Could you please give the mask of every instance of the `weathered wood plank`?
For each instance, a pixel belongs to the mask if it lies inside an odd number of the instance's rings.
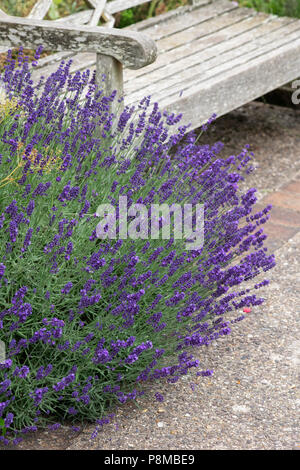
[[[201,50],[207,47],[211,44],[215,44],[225,39],[226,35],[229,37],[237,34],[242,30],[249,29],[262,21],[268,15],[258,14],[254,11],[249,9],[237,9],[232,12],[230,17],[220,17],[204,24],[201,31],[204,35],[209,32],[212,33],[206,39],[202,37],[194,42],[195,49]],[[170,51],[169,52],[158,56],[156,62],[140,70],[126,70],[125,75],[125,81],[128,80],[133,88],[139,89],[139,84],[146,87],[152,79],[148,74],[153,70],[159,69],[167,64],[176,63],[179,58],[188,56],[192,54],[191,48],[191,44],[186,44],[181,47]],[[70,69],[72,73],[76,71],[92,67],[95,63],[91,57],[95,57],[88,53],[81,53],[73,56],[74,61]],[[251,19],[251,15],[259,16],[259,20],[257,19],[253,22],[243,26],[241,21],[247,18]],[[56,70],[57,65],[53,64],[45,70],[49,74]],[[225,26],[232,23],[235,27],[232,31],[228,27],[228,32]],[[46,57],[38,62],[44,61],[43,65],[47,65],[47,61],[51,59]],[[222,28],[218,37],[214,31],[218,31],[218,28]],[[34,76],[39,76],[43,73],[34,71]],[[126,94],[128,92],[126,87]]]
[[[148,18],[131,25],[127,26],[126,29],[131,30],[139,31],[143,31],[147,29],[151,30],[151,35],[154,31],[154,27],[156,29],[160,24],[164,24],[169,21],[177,17],[182,15],[186,12],[192,11],[194,7],[190,6],[181,6],[159,15],[154,17]],[[207,4],[208,4],[210,0],[207,0]]]
[[[161,52],[166,51],[192,41],[201,35],[201,29],[206,27],[207,22],[212,22],[217,21],[220,17],[222,22],[223,17],[230,19],[231,13],[240,9],[237,7],[228,5],[228,2],[218,2],[218,8],[212,8],[213,4],[203,8],[203,13],[200,14],[200,11],[197,11],[198,15],[193,14],[191,19],[189,19],[189,15],[184,15],[184,17],[179,19],[181,24],[175,34],[169,32],[169,35],[163,35],[155,41],[159,44],[159,49]]]
[[[73,73],[79,70],[84,70],[93,68],[95,70],[96,62],[96,53],[81,53],[77,54],[70,52],[65,53],[58,53],[61,54],[65,54],[63,57],[59,57],[59,61],[55,60],[51,62],[47,62],[45,66],[37,67],[32,71],[32,77],[35,82],[39,80],[41,76],[48,76],[57,70],[60,61],[63,60],[66,62],[71,59],[72,63],[70,69],[70,73]],[[44,59],[40,59],[39,62],[40,62]]]
[[[46,56],[40,59],[35,67],[35,70],[39,70],[37,69],[42,68],[46,71],[46,67],[52,65],[52,64],[56,64],[56,69],[58,66],[58,62],[59,62],[75,55],[75,53],[71,51],[68,51],[64,52],[54,53],[48,56]]]
[[[185,6],[181,6],[159,15],[154,17],[148,18],[137,23],[130,25],[125,29],[130,29],[139,31],[143,31],[149,29],[155,28],[156,29],[158,25],[165,24],[170,21],[178,17],[182,16],[186,13],[191,13],[195,14],[199,6],[195,6],[191,4]],[[214,1],[220,1],[218,0],[204,0],[200,7],[204,7],[210,4]]]
[[[204,81],[201,85],[197,84],[190,88],[188,93],[180,99],[173,97],[173,100],[161,102],[161,109],[178,114],[183,112],[183,117],[181,124],[192,124],[190,129],[194,129],[209,119],[214,112],[221,116],[267,93],[273,89],[281,86],[286,83],[295,79],[299,76],[300,64],[300,40],[298,35],[298,39],[280,48],[263,55],[249,63],[242,64],[239,68],[232,70],[228,70],[227,73],[221,76],[215,77],[213,81]]]
[[[226,54],[218,55],[210,61],[204,62],[190,69],[188,73],[183,72],[178,75],[178,81],[171,83],[171,79],[167,88],[159,88],[159,92],[155,94],[155,99],[163,102],[171,99],[178,98],[181,93],[183,96],[190,93],[190,90],[197,86],[200,88],[219,77],[220,82],[227,72],[238,73],[239,68],[246,64],[251,65],[251,61],[254,61],[262,56],[274,53],[278,50],[285,47],[289,44],[291,48],[296,40],[300,38],[300,21],[294,21],[281,29],[280,39],[278,39],[278,29],[272,32],[261,36],[258,41],[249,42],[242,46],[231,50]],[[134,95],[130,95],[130,100],[135,96],[139,101],[139,96]],[[149,88],[146,93],[148,96]],[[277,87],[275,84],[273,89]],[[288,22],[288,19],[283,20]]]
[[[215,0],[188,0],[188,3],[195,6],[201,6],[208,3],[212,3],[213,2],[217,0]]]
[[[267,54],[274,50],[278,49],[300,38],[300,21],[296,21],[291,18],[281,18],[277,20],[284,25],[280,28],[273,28],[274,23],[271,20],[264,28],[265,34],[259,36],[241,45],[240,42],[235,44],[235,47],[225,53],[219,54],[219,57],[215,57],[203,64],[201,75],[196,75],[196,80],[202,83],[204,81],[209,80],[215,76],[221,75],[229,70],[256,59],[262,55]],[[268,26],[268,31],[265,30]]]
[[[157,23],[155,27],[150,27],[149,33],[153,39],[157,42],[181,32],[184,34],[187,28],[198,27],[197,32],[208,21],[222,15],[239,9],[236,5],[226,0],[220,0],[215,3],[209,4],[201,8],[195,8],[187,7],[183,8],[180,15],[174,15],[167,20],[166,21],[167,14],[161,15],[163,19],[162,23]],[[147,33],[148,28],[144,27],[141,31],[145,31]],[[161,43],[161,50],[165,49]],[[140,30],[138,22],[136,25]],[[146,24],[150,23],[147,19]],[[175,12],[180,9],[176,9]]]
[[[136,103],[141,98],[150,93],[160,104],[161,108],[177,113],[184,112],[183,124],[192,121],[192,128],[197,127],[208,119],[214,111],[221,115],[297,77],[300,69],[300,21],[292,19],[280,19],[269,15],[257,14],[252,10],[245,11],[225,0],[217,0],[210,4],[210,0],[195,0],[200,5],[184,7],[145,21],[121,31],[122,38],[111,37],[107,39],[107,28],[75,28],[75,32],[71,34],[72,24],[86,24],[100,12],[99,0],[89,0],[94,9],[79,13],[62,19],[55,23],[62,25],[68,24],[68,42],[57,34],[56,41],[61,51],[71,42],[75,44],[71,50],[60,52],[43,60],[48,65],[35,71],[35,78],[39,74],[48,75],[53,68],[54,58],[72,57],[73,61],[71,71],[80,70],[95,65],[97,52],[97,81],[107,95],[116,89],[121,97],[123,80],[121,62],[132,65],[136,52],[134,42],[136,38],[124,36],[135,28],[148,32],[157,42],[158,48],[161,52],[157,62],[141,70],[127,70],[125,76],[129,80],[125,84],[125,104]],[[108,3],[101,13],[107,19],[111,19],[111,5],[118,6],[118,11],[147,2],[140,0],[115,0]],[[131,45],[128,62],[120,60],[124,50],[118,57],[114,53],[116,47],[123,48],[123,41]],[[11,26],[12,34],[9,40],[14,42],[16,33],[24,46],[26,29],[16,31]],[[0,12],[0,41],[3,34],[2,26],[5,21]],[[93,34],[96,30],[100,31],[101,39],[96,40]],[[100,82],[102,73],[106,76],[106,81]],[[108,50],[112,57],[107,55]]]
[[[157,60],[152,64],[142,71],[140,70],[135,73],[135,80],[138,77],[159,69],[167,64],[171,64],[176,62],[183,57],[190,56],[193,52],[193,50],[201,51],[216,43],[230,38],[231,31],[233,35],[237,34],[242,30],[247,29],[248,24],[243,22],[253,17],[258,18],[254,20],[253,26],[262,23],[268,16],[264,14],[259,14],[249,9],[238,9],[229,13],[210,20],[201,25],[201,28],[193,28],[193,41],[186,43],[184,43],[176,48],[167,47],[168,50],[163,53],[160,50],[160,41],[156,42],[159,52]]]
[[[0,11],[0,18],[5,18],[9,16],[10,15],[7,15],[1,8]]]
[[[67,23],[65,24],[73,25],[77,26],[87,24],[91,19],[93,14],[93,10],[91,9],[87,9],[89,10],[84,10],[64,17],[58,18],[60,19],[55,20],[58,24]]]
[[[230,27],[227,33],[225,28],[207,36],[205,36],[194,44],[187,45],[185,51],[183,48],[180,55],[177,55],[177,60],[169,60],[159,68],[148,72],[149,76],[143,75],[135,78],[135,87],[132,87],[132,80],[127,89],[127,93],[139,93],[139,90],[144,93],[149,94],[159,81],[159,89],[169,88],[174,84],[184,79],[183,74],[188,74],[192,73],[194,78],[197,65],[201,67],[201,74],[205,70],[210,69],[215,62],[218,65],[231,59],[233,53],[237,56],[244,54],[251,48],[256,48],[252,44],[256,38],[264,35],[274,30],[281,30],[282,22],[268,20],[264,22],[259,14],[247,21],[243,21]],[[293,19],[287,19],[287,23],[293,22]],[[146,87],[146,80],[149,85]],[[175,57],[173,52],[173,59]]]
[[[10,16],[8,15],[1,9],[0,10],[0,19],[2,18],[3,20],[8,17]],[[0,49],[0,53],[4,53],[8,51],[8,48],[4,46],[3,48],[1,45]]]
[[[27,18],[36,19],[43,19],[47,13],[51,5],[52,1],[53,0],[40,0],[36,2],[29,14],[28,13]]]
[[[298,31],[300,27],[300,22],[292,19],[283,18],[277,21],[269,21],[257,28],[255,35],[251,30],[251,35],[254,39],[249,38],[243,42],[239,37],[235,38],[235,45],[232,39],[226,51],[226,41],[219,46],[212,47],[203,51],[193,64],[193,56],[191,56],[191,64],[183,69],[178,69],[176,73],[166,77],[162,74],[158,84],[154,82],[149,75],[147,82],[149,85],[137,92],[125,91],[130,94],[130,101],[138,101],[142,96],[155,94],[157,100],[163,100],[170,96],[174,95],[178,96],[193,87],[196,83],[208,80],[215,74],[220,75],[226,70],[238,66],[251,58],[259,53],[259,49],[269,51],[273,46],[279,31],[283,37],[278,44],[285,44],[288,34],[293,33],[294,29]],[[257,36],[262,42],[260,46],[254,41]],[[281,26],[286,23],[286,26]]]
[[[91,20],[88,22],[89,26],[93,27],[97,26],[100,19],[104,10],[106,4],[106,0],[98,0],[98,1],[92,14]]]
[[[113,27],[115,23],[115,19],[114,16],[109,13],[106,8],[105,8],[103,12],[102,16],[106,23],[106,25],[104,26],[111,28]]]
[[[126,9],[138,6],[142,4],[149,3],[150,0],[113,0],[115,1],[108,2],[107,5],[107,10],[112,14],[126,10]]]
[[[8,17],[8,16],[4,11],[0,9],[0,20],[1,18],[4,19]],[[7,47],[0,47],[0,53],[4,53],[7,52],[8,48],[7,50]]]
[[[208,3],[204,1],[206,0],[188,0],[189,4],[196,6],[201,6],[206,3]],[[209,0],[209,3],[211,3],[217,0]]]
[[[0,40],[2,44],[16,47],[21,45],[27,48],[34,48],[42,44],[45,50],[62,51],[71,50],[79,52],[94,52],[112,56],[124,65],[130,68],[139,68],[151,63],[156,59],[157,49],[154,41],[144,34],[131,31],[113,29],[102,27],[92,28],[83,26],[74,28],[65,24],[61,25],[50,21],[34,20],[12,17],[0,21]]]
[[[123,68],[121,63],[112,57],[103,55],[97,54],[96,69],[96,83],[103,91],[104,96],[110,96],[113,91],[117,89],[117,97],[114,99],[111,110],[116,113],[118,112],[118,108],[120,108],[120,104],[117,99],[123,97]]]

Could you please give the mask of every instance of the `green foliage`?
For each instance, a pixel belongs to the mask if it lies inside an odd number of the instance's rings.
[[[300,18],[300,4],[299,0],[239,0],[239,5],[249,7],[268,13],[275,14],[281,16],[291,16]]]
[[[8,14],[16,16],[26,16],[34,5],[36,0],[0,0],[0,8]]]
[[[5,436],[6,432],[5,423],[4,419],[0,418],[0,425],[1,435],[4,436]]]
[[[135,22],[134,17],[134,12],[132,8],[131,9],[125,10],[125,11],[121,13],[120,18],[119,25],[117,25],[121,28],[128,26],[134,23]]]

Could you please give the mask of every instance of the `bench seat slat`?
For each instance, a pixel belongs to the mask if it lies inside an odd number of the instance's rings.
[[[44,75],[52,67],[52,71],[57,70],[58,66],[59,63],[63,60],[65,60],[76,55],[77,54],[71,51],[64,51],[66,52],[62,52],[54,53],[48,56],[42,57],[44,58],[39,59],[38,63],[33,72],[33,77],[34,77],[41,74],[40,73],[36,73],[36,71],[41,69],[42,71],[41,75]]]
[[[280,32],[280,37],[285,37],[290,33],[300,36],[300,21],[292,19],[280,18],[256,12],[250,9],[238,9],[224,13],[188,29],[196,35],[192,40],[174,48],[172,43],[168,51],[159,55],[157,61],[147,67],[137,70],[125,70],[125,104],[134,104],[147,94],[151,94],[154,100],[158,100],[162,106],[167,106],[170,110],[173,104],[178,110],[177,101],[181,102],[179,95],[183,90],[183,99],[193,89],[201,90],[209,80],[212,83],[222,81],[222,75],[227,74],[233,69],[238,73],[239,68],[245,63],[253,61],[259,53],[258,49],[264,53],[268,53],[272,48],[272,44]],[[81,70],[85,68],[93,68],[95,61],[95,55],[88,53],[82,53],[73,55],[72,71]],[[156,42],[160,49],[160,41],[168,39],[164,37]],[[191,15],[190,10],[186,9],[184,14]],[[174,31],[174,36],[182,33]],[[39,69],[38,74],[42,73],[44,69]],[[53,66],[54,70],[58,66]],[[201,9],[205,11],[206,7]]]
[[[200,37],[206,33],[214,31],[228,23],[230,24],[243,18],[257,13],[249,9],[235,9],[231,14],[231,16],[224,17],[220,16],[216,19],[209,20],[202,23],[200,16],[201,28],[198,32],[194,29],[195,39],[200,33]],[[178,47],[178,55],[175,49],[173,54],[174,58],[172,60],[172,54],[167,56],[163,55],[159,55],[155,62],[147,67],[139,70],[135,70],[132,75],[129,70],[127,70],[127,76],[131,77],[135,79],[141,75],[147,74],[152,70],[154,70],[165,64],[166,61],[176,61],[183,52]],[[79,61],[74,61],[79,65],[72,64],[71,69],[73,72],[92,66],[90,59],[91,54],[87,53],[79,53],[80,59]],[[37,68],[37,70],[41,67],[47,67],[46,71],[48,74],[54,71],[57,67],[52,59],[51,60],[51,55],[39,61]],[[68,57],[76,57],[75,53],[71,54],[61,53],[57,53],[61,55],[61,59]],[[184,54],[191,49],[189,45],[188,45],[184,52]],[[184,27],[179,24],[178,22],[177,27],[180,28]],[[159,48],[160,41],[155,42]],[[36,76],[40,76],[42,73],[37,72]],[[88,64],[85,64],[85,57],[88,62]],[[190,10],[186,9],[183,11],[186,12]],[[59,55],[57,55],[57,60],[59,60]],[[127,30],[132,28],[123,28]],[[178,33],[174,32],[174,36]],[[48,63],[50,67],[47,66]]]
[[[201,0],[201,4],[196,7],[192,5],[180,6],[174,9],[172,9],[164,13],[138,22],[127,27],[126,29],[129,29],[142,31],[153,27],[157,28],[159,25],[168,23],[168,22],[177,17],[180,17],[184,12],[197,11],[195,8],[204,7],[210,4],[214,1],[216,2],[220,0]]]
[[[175,80],[165,89],[160,88],[159,92],[155,94],[155,99],[161,102],[172,100],[180,95],[184,96],[191,89],[196,86],[200,89],[206,87],[207,83],[217,80],[221,83],[224,78],[225,74],[232,73],[238,75],[240,67],[243,67],[246,63],[250,67],[251,63],[255,63],[256,60],[261,61],[261,57],[270,54],[274,54],[288,45],[292,46],[296,39],[300,37],[300,22],[294,22],[293,24],[281,29],[284,36],[281,41],[276,42],[277,31],[265,36],[260,47],[254,43],[250,44],[245,44],[243,48],[237,48],[225,55],[222,63],[220,56],[189,69],[189,76],[184,83],[185,72],[178,74]],[[134,101],[139,100],[138,95],[131,94],[129,99]],[[142,97],[146,94],[142,92]],[[169,83],[172,81],[169,78]]]
[[[110,2],[107,2],[107,6],[106,7],[109,13],[112,14],[123,11],[129,8],[135,7],[140,5],[145,4],[150,2],[150,0],[114,0]],[[94,4],[97,0],[91,0],[90,4]]]
[[[191,123],[191,129],[199,128],[199,123],[203,123],[211,117],[212,112],[217,111],[217,115],[221,116],[283,85],[288,82],[293,80],[299,75],[300,63],[300,47],[299,30],[297,39],[290,42],[278,49],[274,49],[268,53],[264,54],[249,62],[242,64],[238,67],[223,73],[222,77],[216,76],[211,80],[193,84],[180,100],[174,95],[167,100],[162,100],[161,105],[161,109],[178,114],[184,110],[184,115],[182,123]]]
[[[184,86],[186,82],[181,82],[184,74],[193,73],[193,79],[197,72],[196,67],[201,67],[201,73],[210,68],[215,64],[220,67],[222,63],[230,61],[232,57],[241,57],[241,60],[245,59],[247,53],[257,47],[255,43],[256,38],[263,37],[267,42],[273,39],[272,35],[269,39],[268,33],[274,32],[276,39],[276,34],[280,33],[283,25],[293,22],[292,18],[284,21],[274,20],[261,21],[259,16],[253,18],[252,22],[243,21],[240,25],[238,22],[237,34],[234,33],[234,26],[230,29],[231,34],[230,38],[226,40],[226,29],[202,38],[196,45],[191,44],[186,46],[186,54],[177,55],[177,61],[171,61],[171,57],[172,50],[168,56],[169,60],[158,69],[149,71],[147,79],[145,75],[136,78],[136,86],[126,90],[130,93],[151,93],[150,87],[154,88],[158,80],[160,89],[169,88],[176,80]],[[145,86],[145,79],[150,85],[149,87]],[[216,39],[217,43],[213,43]]]
[[[93,14],[93,10],[92,9],[88,9],[63,17],[62,17],[56,20],[57,24],[62,24],[64,23],[70,25],[78,26],[88,24],[91,19]]]
[[[232,12],[239,9],[237,6],[226,0],[220,0],[215,3],[206,5],[207,6],[201,8],[192,10],[188,7],[185,7],[180,14],[172,18],[167,22],[163,22],[155,27],[147,28],[145,22],[143,27],[141,30],[139,22],[135,25],[137,31],[142,31],[149,34],[156,42],[174,35],[180,32],[184,32],[187,28],[196,27],[200,30],[201,24],[205,24],[207,21],[229,12]]]
[[[193,28],[189,31],[190,41],[184,41],[184,35],[183,38],[183,43],[175,48],[174,49],[172,41],[170,44],[164,42],[165,49],[164,53],[159,53],[156,61],[148,67],[135,72],[135,78],[160,68],[164,66],[178,61],[181,58],[191,54],[191,48],[194,48],[200,51],[204,48],[211,43],[218,42],[218,38],[223,34],[223,39],[230,39],[231,29],[229,28],[233,28],[233,34],[237,28],[243,30],[243,28],[247,28],[247,24],[243,24],[245,20],[252,17],[258,17],[254,24],[261,24],[267,16],[267,15],[257,13],[247,9],[239,9],[230,13],[207,21],[198,28]],[[161,51],[161,42],[157,41],[158,50]]]
[[[195,54],[190,56],[190,65],[184,66],[184,58],[181,62],[183,67],[180,67],[180,60],[176,70],[170,75],[164,73],[164,69],[162,69],[162,75],[159,81],[159,91],[157,91],[157,85],[150,73],[146,83],[150,84],[137,92],[132,93],[128,90],[130,98],[130,102],[134,102],[146,95],[152,95],[156,90],[155,96],[157,100],[165,99],[168,95],[178,95],[197,83],[204,83],[212,77],[216,75],[222,76],[225,71],[237,67],[262,54],[286,44],[286,42],[291,42],[291,38],[295,39],[300,36],[300,21],[289,19],[275,19],[260,26],[256,30],[258,37],[251,31],[251,38],[241,45],[241,40],[238,36],[235,41],[231,41],[227,53],[224,49],[226,43],[221,43],[221,48],[213,47],[203,51],[202,54]]]
[[[226,38],[230,39],[242,33],[248,33],[244,41],[250,39],[253,34],[252,28],[261,24],[266,15],[250,11],[248,16],[236,15],[236,19],[244,20],[235,23],[225,28],[211,32],[211,34],[202,36],[193,43],[193,51],[190,44],[185,44],[176,50],[172,49],[167,53],[158,57],[156,61],[147,67],[134,71],[127,69],[125,71],[125,82],[130,82],[130,86],[126,84],[126,91],[138,90],[142,87],[146,87],[149,81],[150,84],[155,77],[152,72],[162,73],[161,70],[163,67],[165,73],[165,67],[172,68],[177,62],[179,57],[185,58],[192,55],[194,48],[199,53],[210,46],[215,46],[220,43]],[[87,68],[95,65],[95,55],[88,53],[73,54],[71,53],[61,53],[62,59],[71,58],[74,60],[70,70],[73,72]],[[49,74],[55,71],[57,67],[55,58],[51,60],[52,55],[39,60],[39,65],[35,68],[34,77],[38,78],[45,73]],[[228,40],[228,47],[230,47],[230,43]],[[94,62],[91,61],[94,57]],[[77,55],[79,58],[77,61]]]
[[[61,59],[68,63],[68,60],[72,60],[72,64],[70,68],[70,72],[74,73],[77,71],[82,71],[88,69],[95,69],[96,61],[96,54],[87,52],[77,53],[72,53],[68,52],[70,53],[65,53],[65,56]],[[44,66],[36,69],[33,73],[33,78],[36,82],[41,76],[47,77],[57,70],[58,66],[57,61],[51,63],[50,61]],[[63,54],[62,52],[58,54]]]

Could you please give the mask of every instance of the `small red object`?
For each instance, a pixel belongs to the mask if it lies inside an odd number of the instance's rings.
[[[243,308],[243,311],[246,313],[250,313],[251,312],[251,308],[247,307]]]

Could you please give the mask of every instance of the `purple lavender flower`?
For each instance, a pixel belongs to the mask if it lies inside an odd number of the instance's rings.
[[[151,105],[150,97],[144,97],[136,108],[138,118],[132,119],[135,107],[125,107],[117,118],[110,110],[116,92],[107,97],[96,85],[95,75],[87,71],[70,74],[72,61],[62,62],[56,71],[34,84],[27,59],[21,50],[16,60],[9,51],[2,78],[9,96],[17,96],[21,112],[0,128],[0,169],[8,176],[19,163],[16,179],[2,186],[3,196],[0,201],[0,271],[2,308],[0,312],[0,330],[8,340],[7,359],[0,364],[2,399],[0,413],[18,434],[30,432],[50,421],[56,430],[57,413],[71,420],[94,419],[100,427],[111,420],[105,413],[107,403],[133,401],[142,393],[134,388],[137,382],[165,379],[172,384],[191,370],[199,369],[199,362],[188,351],[192,348],[205,346],[222,336],[228,335],[233,327],[245,317],[239,310],[262,304],[263,299],[255,294],[269,283],[263,279],[244,290],[239,286],[274,267],[275,261],[264,246],[266,237],[263,226],[269,217],[270,207],[255,212],[256,195],[254,187],[240,195],[239,184],[252,169],[249,148],[245,147],[239,155],[219,159],[222,144],[200,145],[195,134],[188,132],[188,124],[179,127],[181,116],[160,111],[158,102]],[[145,204],[151,216],[151,204],[204,204],[204,244],[201,249],[190,250],[170,230],[170,239],[141,240],[97,238],[93,214],[99,204],[106,202],[117,208],[119,196],[127,196],[127,210],[134,204]],[[167,229],[168,219],[158,216],[158,228]],[[120,234],[120,210],[116,209],[116,232]],[[24,415],[25,428],[18,429],[19,417]],[[199,376],[210,376],[212,370],[198,371]],[[35,55],[34,67],[41,52],[40,47]],[[162,395],[157,393],[156,400],[163,401]],[[28,410],[21,407],[30,400]]]
[[[68,294],[72,288],[73,286],[72,282],[68,282],[61,290],[61,293],[64,294]]]
[[[6,267],[3,263],[0,263],[0,279],[3,277]]]
[[[213,370],[211,370],[207,369],[209,370],[205,370],[198,372],[197,371],[197,376],[209,376],[213,375]]]
[[[164,400],[163,394],[162,396],[160,393],[156,393],[155,396],[156,400],[160,402],[163,402]]]
[[[4,426],[7,428],[9,428],[13,421],[14,417],[13,413],[8,413],[5,418],[4,421]]]

